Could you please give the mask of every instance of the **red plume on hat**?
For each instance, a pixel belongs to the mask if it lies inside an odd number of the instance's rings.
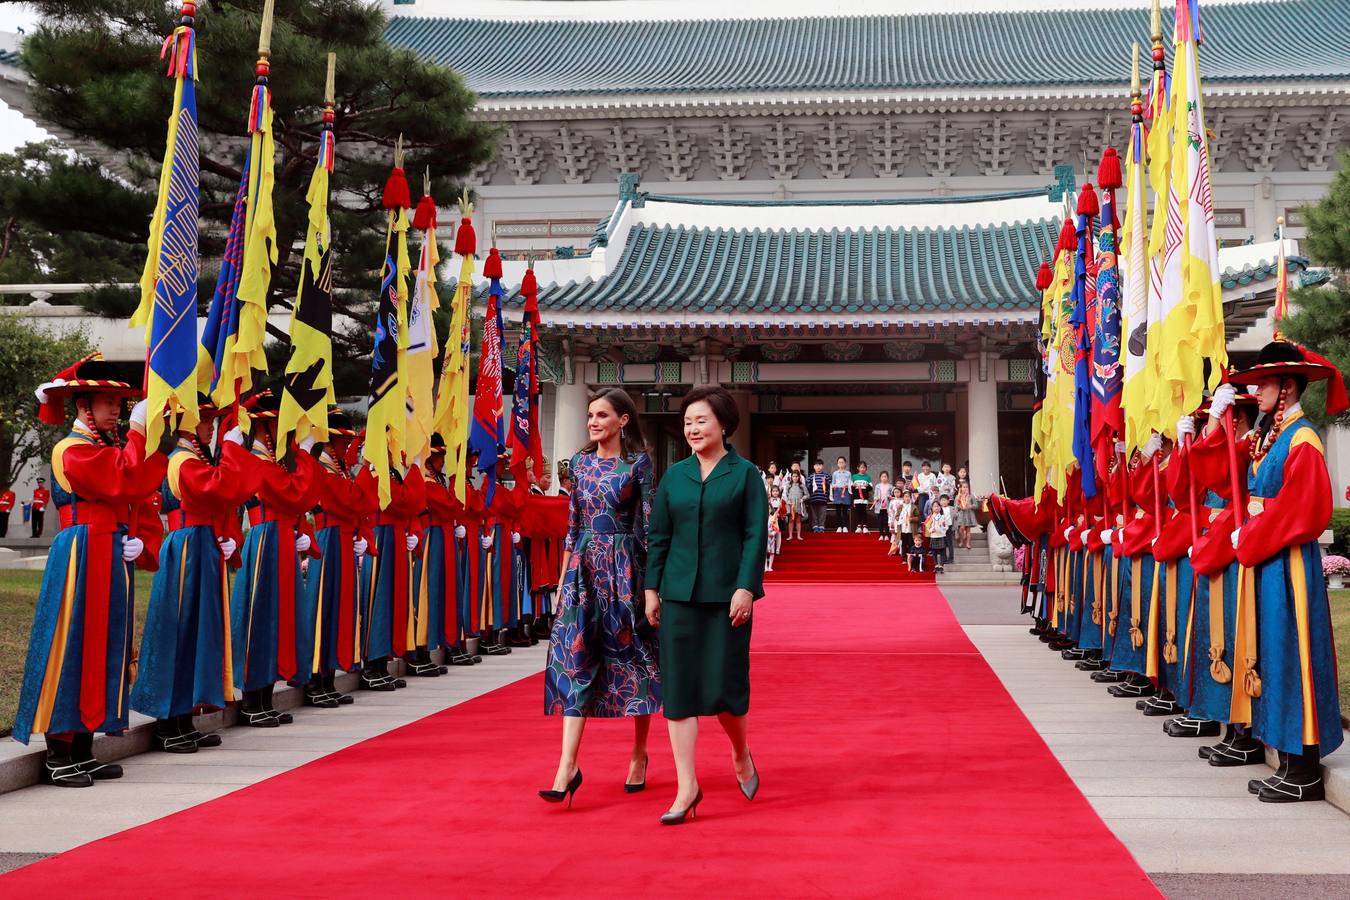
[[[1337,416],[1350,409],[1350,396],[1348,396],[1344,376],[1337,366],[1328,359],[1301,345],[1298,345],[1306,360],[1313,365],[1326,367],[1329,371],[1326,378],[1328,384],[1326,404],[1326,413],[1330,416]]]

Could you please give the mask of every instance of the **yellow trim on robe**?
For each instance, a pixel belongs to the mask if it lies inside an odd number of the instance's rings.
[[[1309,603],[1305,564],[1300,546],[1289,550],[1289,574],[1297,632],[1302,695],[1303,740],[1304,746],[1320,744],[1320,737],[1312,672],[1309,623]]]
[[[315,613],[315,622],[312,647],[313,647],[311,669],[311,673],[318,674],[320,668],[321,646],[321,636],[323,629],[323,602],[327,567],[326,564],[328,556],[320,556],[320,569],[318,575],[317,599]]]
[[[124,706],[127,694],[128,657],[131,649],[130,644],[130,632],[132,624],[132,611],[134,604],[132,574],[133,563],[124,561],[120,567],[124,581],[123,588],[123,594],[127,608],[128,628],[123,630],[122,638],[123,648],[120,672],[117,714],[120,719],[125,713]]]
[[[46,733],[50,724],[66,653],[73,612],[75,587],[77,583],[77,564],[82,555],[81,541],[78,537],[72,544],[69,557],[60,610],[53,634],[42,685],[31,732],[36,733]]]
[[[1159,588],[1160,572],[1163,564],[1155,561],[1152,572],[1149,603],[1150,617],[1147,634],[1146,663],[1146,670],[1145,675],[1150,678],[1157,678],[1159,673],[1159,654],[1158,639],[1160,596]]]
[[[72,488],[65,474],[63,456],[65,451],[73,446],[91,443],[87,440],[79,437],[68,437],[59,440],[53,449],[52,456],[52,470],[54,480],[68,493],[75,493]]]
[[[223,696],[237,700],[242,699],[242,693],[235,687],[232,654],[231,591],[229,567],[222,557],[218,564],[220,569],[223,619]]]
[[[166,475],[172,494],[181,501],[182,497],[182,492],[180,487],[181,469],[188,458],[195,458],[185,453],[175,453],[170,456]]]
[[[1313,446],[1319,454],[1325,455],[1325,451],[1324,446],[1320,438],[1315,429],[1309,428],[1305,428],[1298,431],[1291,439],[1289,448],[1291,452],[1295,447],[1306,444]]]
[[[258,588],[260,568],[265,549],[262,545],[265,537],[259,540],[259,544],[255,559],[255,566],[253,571],[248,602],[248,611],[245,636],[245,650],[244,673],[245,683],[247,683],[249,654],[248,649],[251,644],[252,621],[256,603],[256,593]]]
[[[422,553],[422,566],[419,584],[417,610],[417,647],[429,646],[429,625],[428,620],[429,612],[428,577],[428,542],[424,533],[421,545]],[[413,649],[411,643],[408,649]]]

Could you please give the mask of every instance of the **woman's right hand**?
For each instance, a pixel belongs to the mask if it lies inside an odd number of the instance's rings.
[[[645,612],[647,620],[652,627],[656,628],[660,626],[661,608],[661,603],[658,591],[650,589],[645,591]]]

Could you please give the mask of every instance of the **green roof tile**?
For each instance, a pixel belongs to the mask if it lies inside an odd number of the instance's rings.
[[[649,94],[732,91],[931,89],[1014,86],[1121,85],[1126,80],[1129,45],[1136,40],[1147,45],[1148,10],[1136,8],[818,18],[669,21],[537,21],[392,17],[386,33],[389,43],[416,51],[461,73],[471,88],[484,97]],[[1333,79],[1350,76],[1350,3],[1345,0],[1255,0],[1203,8],[1202,69],[1207,82]]]

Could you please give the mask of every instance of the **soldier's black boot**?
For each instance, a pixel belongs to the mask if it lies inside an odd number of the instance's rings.
[[[67,739],[62,739],[47,735],[47,752],[40,778],[42,783],[63,787],[88,787],[93,785],[93,779],[72,756],[72,742]]]
[[[155,748],[163,752],[178,754],[196,753],[199,749],[196,741],[190,734],[184,733],[182,729],[181,716],[175,716],[168,719],[157,720],[153,735],[153,744]]]
[[[1267,780],[1257,793],[1259,801],[1271,803],[1289,803],[1322,800],[1326,797],[1320,761],[1320,749],[1314,745],[1307,745],[1301,754],[1282,754],[1287,763],[1284,777],[1271,781]]]
[[[94,735],[88,732],[72,734],[71,745],[71,759],[80,766],[82,771],[94,780],[110,780],[123,778],[123,766],[116,764],[107,764],[101,763],[93,756],[92,747]]]
[[[1249,729],[1242,727],[1235,727],[1235,735],[1232,741],[1213,746],[1208,757],[1209,764],[1218,767],[1232,767],[1262,764],[1265,760],[1265,749],[1263,744],[1251,737]]]

